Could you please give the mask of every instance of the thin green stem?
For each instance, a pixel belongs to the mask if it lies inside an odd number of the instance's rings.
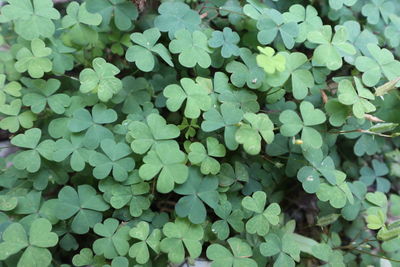
[[[356,251],[360,253],[366,254],[374,257],[378,257],[379,258],[388,260],[394,262],[400,263],[400,260],[393,259],[382,255],[374,254],[370,252],[358,249],[354,249],[354,251]]]

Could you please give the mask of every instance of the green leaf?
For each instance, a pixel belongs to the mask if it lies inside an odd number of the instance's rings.
[[[188,158],[192,164],[196,165],[200,165],[200,169],[202,174],[216,174],[220,171],[220,166],[219,162],[212,157],[224,157],[226,153],[225,145],[219,144],[218,140],[212,137],[207,137],[206,141],[207,150],[201,143],[197,142],[191,144],[189,148],[190,151],[188,155]]]
[[[313,105],[310,102],[304,101],[300,105],[300,112],[303,118],[303,122],[301,119],[297,114],[297,113],[291,110],[286,110],[280,114],[279,119],[283,124],[281,127],[280,131],[283,136],[287,136],[289,137],[297,135],[302,130],[301,138],[304,146],[309,146],[315,148],[320,148],[322,145],[322,138],[319,132],[310,126],[318,125],[325,122],[326,118],[325,114],[319,109],[315,109]]]
[[[46,219],[40,218],[32,221],[29,228],[29,236],[23,227],[20,223],[14,223],[8,226],[2,235],[3,241],[0,245],[0,260],[5,260],[10,256],[26,248],[19,259],[17,266],[21,267],[24,266],[46,266],[50,265],[52,258],[50,251],[47,248],[55,246],[58,242],[58,237],[56,233],[51,232],[52,224]]]
[[[241,88],[247,85],[248,88],[255,89],[261,87],[263,81],[265,76],[264,70],[258,66],[256,59],[256,55],[251,53],[250,49],[244,48],[240,48],[240,58],[242,59],[243,63],[236,61],[232,61],[227,64],[226,67],[227,72],[232,73],[230,78],[232,83],[237,87]]]
[[[217,48],[221,47],[221,53],[222,57],[227,58],[229,58],[233,56],[239,56],[240,52],[239,47],[236,45],[239,43],[240,39],[239,35],[235,32],[233,32],[231,28],[225,27],[222,32],[220,31],[214,31],[211,38],[208,42],[209,46],[213,48]]]
[[[69,96],[65,94],[55,94],[62,84],[57,79],[50,79],[46,81],[41,79],[32,80],[28,79],[24,79],[23,82],[32,92],[24,95],[22,99],[24,105],[31,107],[32,112],[37,114],[43,111],[46,107],[48,105],[53,112],[57,114],[62,114],[65,112],[65,108],[69,106],[71,101]]]
[[[130,37],[132,41],[139,45],[130,46],[126,53],[126,59],[130,62],[135,62],[135,63],[139,69],[145,72],[148,72],[153,70],[155,66],[156,58],[154,54],[156,54],[162,58],[166,63],[172,67],[175,66],[171,60],[171,56],[169,52],[165,46],[157,42],[161,36],[160,31],[156,28],[152,28],[147,30],[142,33],[133,33]]]
[[[38,171],[41,165],[41,157],[48,159],[51,159],[52,154],[54,150],[54,142],[51,140],[45,140],[39,144],[40,139],[42,134],[41,130],[37,128],[32,129],[28,130],[23,134],[19,134],[11,140],[11,144],[20,147],[29,149],[24,151],[19,152],[13,159],[14,166],[18,169],[23,170],[25,169],[29,172],[34,173]]]
[[[9,95],[15,97],[19,97],[21,96],[21,92],[20,92],[22,88],[20,83],[16,82],[17,81],[12,81],[8,83],[6,83],[6,80],[7,76],[3,74],[0,74],[0,99],[6,99],[6,95]]]
[[[206,132],[210,132],[215,131],[219,129],[224,128],[224,137],[225,143],[228,149],[233,150],[237,149],[238,145],[235,138],[235,134],[239,126],[238,122],[239,123],[242,119],[244,114],[242,110],[238,108],[231,104],[225,103],[220,106],[220,111],[214,108],[211,109],[203,114],[204,120],[201,125],[202,130]]]
[[[86,147],[90,149],[94,149],[98,147],[102,139],[113,139],[113,134],[108,128],[104,127],[104,123],[105,124],[111,123],[117,120],[117,114],[114,109],[109,109],[103,104],[96,104],[92,109],[91,115],[87,109],[78,109],[74,112],[72,117],[68,124],[68,129],[73,133],[79,133],[85,131],[83,143]]]
[[[242,144],[246,152],[252,155],[256,155],[260,153],[261,149],[261,139],[262,139],[269,144],[273,142],[274,136],[273,132],[274,126],[268,115],[264,114],[244,113],[244,120],[250,124],[246,123],[242,124],[236,132],[235,137],[237,143]]]
[[[189,170],[189,177],[186,182],[181,185],[177,186],[174,190],[177,194],[186,196],[180,198],[175,207],[176,212],[179,217],[187,217],[191,222],[195,224],[199,224],[204,222],[206,218],[206,209],[204,203],[213,208],[217,205],[219,196],[217,192],[218,184],[218,179],[215,177],[202,177],[198,169],[199,168],[191,167]]]
[[[214,267],[218,266],[225,267],[243,266],[244,267],[253,267],[258,266],[256,262],[250,258],[253,254],[251,248],[248,243],[238,238],[231,238],[227,240],[231,250],[229,250],[225,247],[219,244],[213,244],[208,247],[206,252],[207,256],[212,262],[211,266]]]
[[[174,34],[175,38],[170,42],[169,46],[169,50],[174,54],[179,54],[179,63],[183,66],[188,68],[192,68],[198,65],[203,68],[208,68],[211,64],[211,58],[209,54],[210,52],[207,42],[207,36],[203,32],[199,31],[190,32],[190,31],[185,29],[181,29]]]
[[[348,42],[348,35],[347,31],[345,27],[338,27],[334,35],[333,35],[331,26],[325,25],[321,29],[317,31],[313,31],[309,32],[307,36],[307,40],[313,43],[318,44],[318,47],[314,51],[312,60],[314,65],[321,65],[326,67],[331,70],[336,70],[340,68],[343,64],[342,57],[345,55],[354,55],[356,51],[353,45]]]
[[[200,256],[202,249],[202,245],[200,241],[203,237],[204,233],[201,225],[196,225],[192,224],[185,219],[178,218],[173,222],[169,222],[165,224],[163,228],[163,232],[166,237],[161,241],[160,246],[160,250],[168,254],[168,258],[171,262],[176,263],[180,263],[184,261],[185,255],[185,247],[188,252],[190,257],[194,259]]]
[[[131,237],[139,240],[139,242],[135,242],[130,248],[129,252],[129,256],[136,259],[139,264],[144,264],[148,262],[150,258],[150,254],[149,248],[151,248],[154,252],[159,253],[160,247],[161,232],[159,229],[155,229],[150,232],[150,227],[148,223],[143,221],[138,223],[135,227],[130,230],[129,234]]]
[[[373,94],[369,90],[364,88],[360,80],[355,77],[354,79],[357,91],[354,88],[351,81],[347,80],[343,80],[339,82],[338,91],[338,98],[339,102],[345,105],[351,105],[353,112],[354,116],[360,119],[364,118],[364,114],[372,112],[376,110],[375,106],[367,100],[374,100],[375,98]]]
[[[87,0],[86,2],[88,10],[93,13],[100,13],[103,18],[102,25],[109,26],[112,18],[114,22],[118,29],[122,31],[126,31],[130,29],[133,25],[132,21],[137,19],[138,15],[138,11],[135,5],[131,1],[121,0]]]
[[[367,3],[363,6],[361,11],[363,15],[367,17],[367,20],[369,24],[378,24],[381,19],[380,20],[381,16],[383,20],[387,25],[389,18],[389,14],[391,14],[394,8],[395,8],[392,2],[382,0],[378,1],[374,0],[376,1],[371,1]]]
[[[18,72],[22,73],[27,71],[32,78],[39,78],[43,77],[45,72],[50,72],[52,69],[52,61],[47,57],[51,54],[52,50],[46,46],[42,40],[38,39],[33,39],[30,45],[30,49],[23,47],[19,50],[16,56],[17,61],[15,64],[15,68]]]
[[[359,71],[363,72],[362,79],[363,83],[368,86],[375,86],[381,79],[383,75],[388,80],[394,80],[400,76],[400,62],[396,60],[391,52],[385,48],[381,49],[375,44],[368,44],[367,47],[369,52],[371,56],[360,56],[356,58],[355,65]]]
[[[13,133],[17,132],[21,127],[28,129],[33,127],[33,122],[37,120],[36,115],[30,111],[21,112],[22,102],[20,99],[14,99],[10,104],[6,104],[0,105],[0,112],[6,115],[0,122],[0,127],[5,130],[7,130]]]
[[[135,166],[135,162],[132,158],[128,157],[131,153],[131,149],[127,144],[122,142],[118,143],[111,139],[103,139],[100,144],[101,148],[105,154],[100,153],[96,152],[91,155],[89,159],[90,166],[96,167],[93,170],[93,175],[98,179],[103,179],[107,177],[112,171],[112,175],[116,181],[125,181],[128,177],[128,172],[132,171]]]
[[[309,89],[313,88],[314,84],[314,78],[312,74],[309,70],[310,67],[307,62],[308,62],[306,55],[296,52],[289,54],[283,52],[279,54],[285,58],[286,66],[281,72],[276,72],[271,75],[267,76],[267,83],[271,86],[275,87],[279,87],[285,84],[290,77],[290,82],[291,88],[293,95],[296,99],[304,99],[308,95]]]
[[[329,3],[330,7],[336,10],[337,10],[341,9],[344,5],[350,7],[354,5],[357,1],[358,0],[329,0]]]
[[[129,249],[129,242],[128,244],[129,236],[129,230],[130,230],[128,226],[119,226],[119,221],[113,218],[107,218],[103,223],[99,223],[95,224],[93,229],[95,233],[103,238],[96,239],[93,244],[93,251],[98,255],[104,255],[105,258],[109,259],[113,259],[119,255],[123,256],[127,254]]]
[[[268,9],[263,12],[264,14],[257,22],[257,27],[259,31],[257,37],[258,41],[262,44],[266,45],[271,43],[278,37],[278,32],[283,43],[287,49],[292,49],[295,43],[295,39],[298,35],[299,31],[297,23],[293,22],[285,22],[284,18],[280,12],[275,9]]]
[[[52,156],[52,159],[57,162],[61,162],[65,160],[70,156],[70,165],[73,170],[78,172],[83,170],[86,164],[89,160],[89,150],[83,147],[84,134],[71,134],[70,140],[64,139],[60,139],[56,141],[55,145],[55,149]]]
[[[171,40],[176,36],[177,31],[184,29],[188,30],[189,32],[193,32],[199,28],[201,21],[199,14],[184,3],[180,2],[165,2],[160,5],[158,9],[160,15],[155,18],[154,23],[157,28],[162,32],[168,32],[168,35]]]
[[[9,5],[5,5],[1,10],[3,18],[7,21],[12,21],[14,24],[16,33],[26,40],[32,40],[36,38],[43,37],[49,38],[55,33],[55,26],[52,20],[56,20],[60,18],[60,13],[53,6],[53,2],[50,0],[37,0],[32,2],[31,0],[8,0]]]
[[[253,197],[247,196],[242,200],[242,206],[246,209],[254,213],[251,219],[247,221],[246,226],[246,231],[252,234],[256,233],[261,236],[267,234],[271,225],[277,225],[279,222],[279,215],[281,211],[280,206],[276,203],[272,203],[265,209],[266,201],[266,195],[263,191],[258,191],[253,194]]]
[[[284,71],[285,69],[286,59],[282,54],[278,54],[274,55],[276,51],[272,48],[267,46],[268,47],[257,47],[261,54],[256,56],[256,60],[258,65],[263,68],[266,73],[271,74],[275,73],[275,71],[280,72]]]
[[[150,180],[157,176],[157,184],[156,188],[159,193],[167,193],[173,190],[175,183],[180,184],[184,183],[188,177],[188,167],[184,163],[186,156],[179,148],[178,144],[173,141],[168,142],[160,143],[156,145],[154,150],[149,151],[143,159],[144,164],[139,169],[139,174],[142,179],[146,180]]]
[[[71,2],[66,9],[67,15],[64,16],[61,21],[63,28],[68,28],[68,32],[66,34],[73,43],[83,46],[96,42],[98,38],[98,32],[90,26],[98,26],[102,20],[102,16],[99,14],[93,14],[87,11],[86,6],[86,2],[80,5],[76,2]]]
[[[299,4],[295,4],[290,6],[289,11],[283,14],[285,21],[292,21],[298,23],[299,32],[295,42],[301,43],[305,41],[309,32],[317,30],[323,26],[322,18],[318,16],[318,12],[314,6],[308,5],[305,7]]]
[[[243,217],[243,212],[237,209],[232,211],[232,206],[229,201],[225,201],[218,205],[214,208],[215,214],[223,220],[216,220],[212,225],[212,232],[215,233],[220,240],[224,240],[229,237],[230,231],[230,226],[237,232],[242,232],[244,228]]]
[[[81,249],[80,253],[73,256],[72,263],[76,266],[82,266],[89,265],[93,263],[93,252],[88,248],[85,248]]]
[[[172,124],[167,124],[164,118],[157,114],[151,114],[146,117],[146,122],[134,121],[129,126],[129,130],[128,134],[133,140],[131,144],[131,148],[135,153],[142,154],[146,153],[149,149],[154,147],[157,144],[159,144],[175,138],[179,136],[180,132],[178,127]]]
[[[97,94],[99,99],[104,102],[109,101],[113,95],[117,94],[122,88],[122,84],[121,80],[115,77],[120,71],[117,67],[110,63],[108,63],[102,58],[95,58],[92,63],[94,69],[88,68],[81,71],[79,78],[81,85],[79,89],[82,93],[93,93]]]
[[[71,224],[72,231],[78,234],[84,234],[88,232],[90,228],[94,227],[96,223],[101,222],[103,216],[101,212],[108,210],[109,208],[108,204],[104,202],[101,196],[96,194],[96,190],[89,185],[81,185],[77,187],[78,191],[70,186],[64,186],[58,194],[58,201],[56,206],[57,208],[55,212],[57,217],[61,220],[65,220],[73,217]]]

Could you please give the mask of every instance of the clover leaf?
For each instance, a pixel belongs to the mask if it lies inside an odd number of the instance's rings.
[[[317,244],[311,247],[312,253],[313,256],[325,262],[329,263],[329,265],[334,266],[345,266],[344,261],[343,255],[339,252],[341,251],[333,250],[328,244],[320,243],[322,244]]]
[[[241,88],[247,85],[249,88],[254,89],[260,88],[265,77],[265,73],[262,68],[259,67],[256,60],[256,55],[251,53],[250,49],[244,48],[240,48],[240,58],[242,59],[243,63],[236,61],[232,61],[227,64],[226,67],[227,72],[232,73],[230,78],[232,83],[237,87]]]
[[[20,126],[27,129],[33,127],[33,122],[37,119],[36,115],[29,110],[21,112],[22,105],[22,101],[19,99],[15,99],[9,104],[0,104],[0,112],[3,114],[8,115],[0,120],[0,129],[7,130],[13,133],[17,132],[20,128]]]
[[[214,31],[211,38],[208,42],[209,46],[213,48],[217,48],[222,47],[221,49],[221,53],[222,57],[226,58],[230,58],[232,56],[238,56],[240,53],[239,47],[236,45],[239,43],[240,39],[239,35],[235,32],[233,32],[231,28],[227,27],[225,27],[222,32],[220,31]]]
[[[164,118],[157,114],[152,113],[146,117],[146,122],[134,121],[129,125],[129,129],[128,136],[134,140],[131,143],[131,147],[134,152],[140,154],[144,154],[151,148],[155,145],[177,137],[181,134],[180,133],[179,128],[175,125],[171,124],[167,124]]]
[[[244,241],[239,238],[234,237],[227,240],[228,243],[231,250],[219,244],[211,244],[207,249],[206,253],[208,258],[212,260],[211,267],[232,267],[236,266],[251,267],[255,267],[259,265],[254,260],[250,258],[253,254],[251,247]]]
[[[284,44],[287,49],[292,49],[295,43],[295,39],[299,32],[298,26],[296,22],[291,21],[285,22],[283,15],[275,9],[269,9],[263,12],[264,15],[257,21],[257,27],[259,31],[257,37],[258,41],[263,45],[267,45],[271,43],[275,40],[278,35],[278,33]]]
[[[237,149],[238,144],[235,138],[235,133],[239,127],[239,123],[242,119],[244,114],[242,110],[238,108],[231,104],[223,103],[220,107],[220,111],[214,108],[211,109],[203,114],[204,120],[201,125],[202,130],[206,132],[210,132],[215,131],[219,129],[224,128],[224,137],[225,143],[228,149],[233,150]]]
[[[281,265],[290,266],[295,266],[294,260],[299,261],[300,257],[300,249],[293,238],[293,234],[289,233],[285,233],[281,238],[276,234],[272,233],[268,233],[265,237],[266,242],[260,243],[260,251],[262,255],[266,257],[277,256],[275,261],[274,266],[283,266]]]
[[[72,186],[64,186],[59,192],[55,212],[58,219],[65,220],[73,217],[71,224],[71,228],[74,233],[80,234],[84,234],[88,232],[89,228],[93,228],[98,223],[102,221],[103,212],[109,209],[109,205],[105,202],[101,196],[97,194],[95,189],[89,185],[81,185],[77,187],[77,192]]]
[[[378,24],[381,16],[385,23],[388,23],[389,18],[389,14],[391,14],[393,9],[395,8],[392,2],[384,0],[370,0],[369,2],[364,5],[363,6],[361,10],[362,15],[366,16],[369,24]]]
[[[301,43],[305,41],[309,32],[317,30],[323,26],[322,19],[318,15],[318,11],[313,6],[309,5],[305,7],[299,4],[295,4],[290,6],[289,11],[283,14],[285,21],[292,21],[298,23],[299,32],[295,42]]]
[[[340,103],[338,99],[331,99],[326,103],[325,108],[326,111],[329,116],[329,121],[331,125],[336,126],[341,126],[345,123],[347,119],[351,114],[351,107],[349,106],[344,105]]]
[[[231,164],[226,163],[222,163],[221,166],[221,170],[219,174],[218,175],[220,187],[229,187],[233,185],[240,188],[243,186],[239,183],[242,182],[246,183],[249,182],[249,174],[247,170],[245,165],[239,162],[235,161],[234,166],[233,168]]]
[[[171,40],[176,36],[177,31],[182,29],[186,29],[190,32],[193,32],[199,28],[201,21],[199,14],[184,3],[180,2],[165,2],[160,5],[158,9],[160,15],[155,18],[154,23],[157,28],[162,32],[168,32],[168,35]]]
[[[123,256],[127,254],[129,249],[129,242],[128,244],[129,236],[129,232],[130,228],[127,226],[120,226],[119,221],[113,218],[108,218],[102,223],[98,223],[94,225],[93,231],[99,235],[103,238],[96,239],[93,244],[93,251],[98,255],[103,255],[107,259],[113,259],[119,255]]]
[[[391,24],[389,24],[389,26],[385,28],[385,30],[384,34],[387,39],[389,39],[390,46],[393,47],[398,47],[400,44],[400,36],[399,38],[400,30],[400,17],[397,16],[393,14],[390,17]]]
[[[73,43],[84,46],[90,43],[95,43],[98,38],[98,32],[90,26],[98,26],[102,20],[102,16],[99,14],[93,14],[87,11],[86,2],[80,5],[76,2],[71,2],[67,7],[66,12],[68,13],[62,19],[62,24],[63,28],[68,29],[67,33],[68,37]]]
[[[15,81],[12,81],[8,83],[6,83],[6,75],[2,74],[0,74],[0,103],[2,98],[3,99],[5,100],[7,95],[15,97],[19,97],[21,96],[21,92],[20,92],[22,88],[21,84]]]
[[[24,134],[19,134],[13,138],[12,137],[11,144],[19,147],[29,149],[19,152],[13,159],[13,163],[16,168],[22,170],[26,169],[29,172],[34,173],[38,171],[41,165],[41,157],[45,158],[50,160],[54,149],[54,142],[48,139],[43,141],[39,144],[42,134],[41,130],[37,128],[27,130]]]
[[[276,51],[272,48],[267,46],[268,47],[257,47],[261,54],[260,54],[256,56],[256,60],[258,65],[263,68],[266,73],[271,74],[275,73],[275,71],[280,72],[284,71],[285,69],[286,58],[281,54],[278,54],[274,55]]]
[[[353,201],[351,200],[354,200],[351,192],[349,188],[347,183],[344,181],[345,175],[340,175],[342,176],[337,176],[337,180],[336,185],[334,185],[326,183],[321,183],[317,192],[316,192],[318,199],[325,202],[328,201],[331,206],[335,208],[343,208],[346,204],[348,200],[351,204]]]
[[[221,73],[217,73],[214,80],[215,86],[215,91],[220,94],[218,96],[218,101],[222,103],[227,103],[232,104],[238,108],[239,108],[244,112],[248,112],[257,113],[261,107],[257,101],[257,96],[254,92],[247,90],[244,88],[239,89],[235,88],[230,84],[228,83],[229,79],[226,75]]]
[[[246,152],[252,155],[260,154],[259,153],[261,149],[261,139],[262,139],[269,144],[273,142],[274,136],[273,132],[274,126],[268,115],[264,114],[245,113],[243,117],[246,123],[242,123],[238,130],[236,131],[235,135],[235,139],[237,143],[242,144]]]
[[[102,58],[95,58],[92,63],[94,69],[88,68],[81,71],[79,78],[81,85],[79,89],[82,93],[96,93],[101,101],[106,102],[111,99],[113,95],[119,92],[122,88],[122,84],[121,80],[115,77],[120,71],[117,67],[110,63],[108,63]]]
[[[243,231],[244,227],[243,218],[244,216],[242,211],[238,209],[232,209],[232,205],[229,201],[225,201],[218,205],[214,209],[214,211],[217,216],[221,218],[221,220],[216,220],[212,225],[212,232],[216,233],[218,239],[223,240],[229,237],[230,233],[230,227],[232,227],[235,231],[239,233]]]
[[[220,166],[219,162],[212,157],[224,157],[226,153],[225,146],[219,143],[217,139],[213,137],[208,137],[206,140],[206,144],[207,150],[201,142],[195,142],[190,145],[189,150],[188,158],[192,164],[196,165],[200,165],[200,169],[202,174],[216,174],[220,171]]]
[[[139,78],[135,79],[135,78],[131,76],[127,76],[122,79],[123,88],[112,98],[112,102],[118,104],[123,102],[122,111],[124,113],[134,115],[132,114],[139,113],[138,110],[141,109],[141,106],[145,106],[150,104],[151,96],[152,93],[150,89],[150,84],[143,78]]]
[[[337,10],[341,9],[344,5],[350,7],[354,5],[357,1],[358,0],[329,0],[329,3],[330,7],[336,10]]]
[[[12,223],[6,228],[2,234],[2,242],[0,244],[0,259],[2,261],[24,249],[23,253],[20,257],[16,266],[20,267],[25,266],[49,266],[53,256],[47,248],[54,247],[58,242],[58,237],[56,233],[51,232],[52,226],[48,219],[40,218],[35,220],[30,224],[29,233],[27,233],[23,226],[19,223]]]
[[[281,212],[280,206],[276,203],[272,203],[266,208],[265,208],[267,196],[265,192],[257,191],[251,196],[253,197],[247,196],[242,200],[242,207],[250,211],[254,212],[253,216],[246,222],[246,231],[251,234],[257,234],[261,236],[266,235],[269,231],[271,225],[277,225],[279,222],[279,215]]]
[[[391,52],[385,48],[381,49],[375,44],[368,44],[367,47],[369,52],[371,56],[360,56],[356,58],[355,65],[359,71],[363,72],[362,79],[363,83],[368,86],[374,86],[379,82],[383,75],[389,80],[393,80],[399,76],[400,76],[400,62],[396,60]]]
[[[58,75],[63,74],[67,71],[69,71],[73,69],[74,65],[74,58],[72,54],[72,53],[76,51],[74,48],[64,45],[64,44],[61,40],[57,39],[51,39],[51,43],[50,48],[52,49],[52,53],[51,57],[53,64],[52,72]]]
[[[74,255],[74,256],[72,259],[72,263],[76,266],[84,266],[89,265],[94,263],[93,254],[92,250],[88,248],[85,248],[81,249],[79,254]]]
[[[85,131],[85,135],[83,143],[86,147],[90,149],[94,149],[98,147],[102,139],[113,139],[113,135],[111,131],[107,128],[102,125],[104,124],[111,123],[117,120],[117,114],[114,109],[109,109],[103,104],[96,104],[92,109],[91,115],[88,110],[82,108],[78,109],[74,112],[72,117],[68,123],[68,129],[73,133],[79,133]]]
[[[75,171],[81,171],[84,169],[85,165],[89,160],[89,154],[90,154],[89,150],[83,147],[84,134],[73,134],[70,136],[70,140],[66,139],[60,139],[55,142],[55,147],[54,151],[52,155],[52,159],[57,162],[63,161],[70,156],[70,160],[69,160],[71,168]]]
[[[50,79],[46,81],[41,79],[34,80],[24,79],[23,82],[32,92],[24,95],[22,99],[24,105],[31,107],[32,112],[37,114],[41,112],[45,109],[47,104],[53,112],[57,114],[62,114],[65,112],[65,108],[70,105],[70,97],[65,94],[55,94],[60,87],[61,84],[59,80],[54,79]]]
[[[331,70],[336,70],[340,68],[343,64],[342,57],[345,55],[354,55],[356,51],[353,45],[348,42],[348,35],[347,31],[345,27],[341,27],[337,28],[335,34],[333,35],[331,26],[325,25],[320,30],[316,31],[312,31],[308,33],[307,38],[309,42],[314,43],[319,45],[314,51],[312,60],[313,64],[321,65],[326,67]]]
[[[124,0],[87,0],[86,2],[88,10],[93,13],[99,13],[103,17],[102,22],[103,25],[108,26],[112,18],[115,24],[119,30],[124,31],[129,30],[133,25],[132,21],[138,17],[138,11],[136,7],[132,2]]]
[[[7,0],[9,4],[4,6],[1,10],[3,21],[13,21],[16,33],[26,40],[32,40],[36,38],[43,37],[49,38],[55,33],[55,26],[53,20],[56,20],[60,18],[60,13],[53,6],[53,1],[49,0],[38,0],[34,1],[28,0]]]
[[[180,263],[184,260],[185,256],[185,247],[188,252],[190,257],[194,259],[198,257],[201,253],[202,249],[202,245],[200,241],[203,237],[204,233],[202,226],[200,225],[191,224],[188,220],[180,218],[176,218],[175,222],[169,222],[164,225],[163,229],[163,233],[166,237],[161,241],[160,246],[160,250],[168,254],[168,258],[171,262],[176,263]]]
[[[390,183],[388,179],[381,177],[388,174],[389,170],[385,163],[379,161],[375,159],[373,160],[372,161],[372,168],[365,166],[360,169],[360,176],[361,174],[360,181],[362,181],[366,186],[370,186],[373,185],[376,181],[376,187],[378,191],[383,192],[388,192],[390,188]]]
[[[185,29],[181,29],[175,33],[175,39],[172,40],[169,45],[169,50],[174,54],[179,54],[178,60],[181,65],[188,68],[192,68],[198,65],[203,68],[208,68],[211,64],[210,50],[207,43],[207,37],[202,31],[197,31],[191,32]]]
[[[282,86],[290,77],[290,82],[291,88],[293,95],[296,99],[303,99],[307,96],[309,91],[314,85],[314,78],[309,68],[311,67],[307,65],[308,60],[306,56],[302,53],[296,52],[289,54],[283,52],[281,55],[285,58],[286,66],[284,70],[280,72],[276,72],[271,75],[267,76],[266,80],[269,85],[275,87]]]
[[[161,36],[160,31],[156,28],[152,28],[147,30],[142,33],[133,33],[130,37],[132,41],[139,45],[134,45],[129,47],[126,53],[126,59],[130,62],[135,62],[137,67],[141,70],[145,72],[149,72],[153,70],[155,65],[155,58],[154,54],[156,54],[162,58],[166,63],[172,67],[174,66],[170,56],[169,52],[165,46],[157,42]]]
[[[98,179],[103,179],[107,177],[111,172],[115,180],[120,181],[125,181],[128,177],[128,172],[134,169],[135,165],[135,161],[131,158],[126,156],[131,155],[131,150],[129,146],[125,143],[115,143],[115,141],[111,139],[103,139],[100,144],[101,148],[106,155],[98,152],[92,153],[89,159],[90,166],[96,167],[93,170],[93,175]]]
[[[320,110],[315,108],[311,103],[307,101],[303,101],[300,105],[300,112],[302,116],[303,120],[299,117],[297,113],[292,110],[285,110],[280,114],[279,119],[283,124],[280,129],[281,134],[284,136],[291,137],[302,131],[301,138],[303,141],[303,145],[310,146],[314,148],[320,148],[322,145],[322,138],[320,133],[316,130],[310,126],[318,125],[325,122],[326,118],[325,114]]]
[[[22,73],[28,71],[29,75],[33,78],[39,78],[43,77],[44,73],[52,71],[52,62],[48,57],[52,51],[50,48],[46,47],[44,42],[39,39],[33,39],[30,45],[31,49],[25,48],[27,47],[22,47],[18,52],[16,56],[17,61],[15,64],[15,68],[18,72]]]
[[[303,189],[308,193],[315,193],[318,191],[320,184],[320,177],[319,173],[312,167],[310,166],[304,166],[299,169],[299,170],[297,174],[297,178],[302,184]],[[335,180],[336,182],[336,177]]]
[[[178,144],[175,142],[164,142],[156,145],[154,150],[150,150],[143,159],[144,164],[139,169],[139,174],[142,179],[146,180],[150,180],[157,176],[157,183],[156,188],[158,192],[163,193],[171,192],[174,188],[174,183],[180,184],[184,183],[188,177],[188,167],[184,163],[186,156],[179,148]]]
[[[142,181],[138,174],[138,171],[136,170],[129,176],[127,180],[125,180],[123,185],[120,184],[116,184],[111,187],[111,192],[110,203],[113,208],[118,209],[122,208],[128,204],[130,214],[134,217],[138,217],[142,215],[144,211],[148,209],[150,205],[150,199],[143,194],[149,193],[149,183]]]
[[[169,85],[164,89],[163,94],[167,99],[166,104],[168,109],[173,112],[178,110],[186,99],[186,103],[184,113],[185,117],[193,119],[197,118],[201,115],[201,111],[206,111],[210,109],[211,105],[211,99],[209,95],[208,89],[188,78],[183,78],[180,82],[182,87],[175,84]]]
[[[149,248],[151,248],[154,252],[159,253],[160,247],[161,232],[158,228],[151,231],[148,222],[140,222],[133,228],[128,232],[131,237],[139,240],[139,242],[135,242],[129,249],[129,256],[136,259],[139,264],[144,264],[148,262],[150,258],[150,253]]]
[[[203,223],[205,221],[207,212],[204,203],[213,208],[217,205],[219,196],[217,191],[218,185],[218,179],[215,177],[203,177],[199,171],[199,169],[195,167],[191,167],[189,170],[189,175],[187,180],[182,184],[176,187],[174,190],[177,194],[186,196],[180,198],[175,207],[175,211],[179,217],[187,217],[192,223],[197,224]]]
[[[374,100],[375,98],[374,96],[368,89],[364,88],[361,82],[358,78],[354,77],[354,79],[357,91],[354,88],[350,80],[343,80],[339,82],[338,91],[338,98],[339,102],[345,105],[351,105],[354,116],[360,119],[364,118],[364,114],[372,112],[376,110],[375,106],[367,100]]]

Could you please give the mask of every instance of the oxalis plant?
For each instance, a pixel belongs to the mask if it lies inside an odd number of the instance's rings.
[[[139,1],[117,0],[52,1],[48,0],[6,0],[0,10],[0,127],[15,152],[0,159],[0,266],[20,267],[71,266],[119,267],[138,266],[176,266],[183,263],[194,264],[198,259],[210,261],[212,267],[301,266],[400,266],[400,148],[399,127],[400,97],[396,88],[400,85],[400,3],[396,0],[275,0]]]

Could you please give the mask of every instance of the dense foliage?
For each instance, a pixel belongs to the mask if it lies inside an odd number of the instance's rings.
[[[0,73],[0,125],[18,151],[0,160],[0,266],[20,267],[47,266],[166,266],[202,258],[211,261],[213,267],[294,266],[400,266],[400,141],[398,132],[400,96],[396,89],[400,82],[400,3],[396,0],[266,0],[262,3],[253,0],[161,1],[96,0],[70,1],[55,4],[50,0],[6,0],[0,11],[1,30]]]

